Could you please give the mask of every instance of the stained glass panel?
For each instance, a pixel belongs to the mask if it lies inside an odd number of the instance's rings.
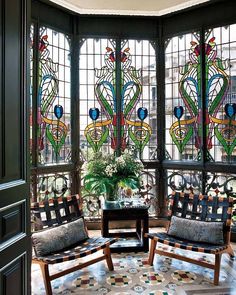
[[[126,40],[121,41],[121,53],[116,53],[116,44],[114,40],[102,39],[85,39],[80,50],[80,144],[81,150],[86,158],[89,150],[109,152],[120,148],[123,152],[128,147],[134,147],[144,159],[154,158],[157,144],[156,127],[157,120],[156,117],[156,59],[155,51],[152,44],[148,41]],[[117,90],[117,82],[121,85],[119,90]],[[116,54],[120,56],[118,64]],[[121,68],[116,68],[119,63]],[[120,131],[120,141],[118,141]],[[119,109],[120,113],[118,118]]]
[[[195,33],[191,33],[174,37],[166,41],[165,58],[165,111],[166,133],[166,154],[168,159],[175,160],[197,160],[201,159],[201,143],[202,133],[201,112],[202,108],[201,101],[201,73],[200,69],[201,65],[200,59],[199,34]]]
[[[121,64],[122,76],[122,103],[121,108],[124,115],[124,123],[122,126],[123,146],[130,146],[136,149],[139,153],[141,158],[145,160],[156,159],[157,139],[157,92],[156,69],[156,59],[155,44],[156,43],[144,40],[123,40],[121,49],[124,59],[124,60]]]
[[[68,163],[71,159],[71,107],[70,84],[71,80],[70,67],[71,63],[70,58],[70,47],[69,38],[63,34],[44,27],[40,28],[39,46],[38,50],[39,54],[38,83],[38,113],[37,117],[38,127],[37,137],[38,155],[38,163],[42,165],[61,163]]]
[[[95,150],[93,151],[101,150],[105,152],[110,152],[111,148],[111,138],[113,131],[111,128],[111,115],[113,112],[115,107],[114,94],[114,88],[116,87],[115,74],[114,57],[115,43],[113,40],[105,39],[85,39],[81,45],[80,52],[80,114],[79,118],[80,126],[80,148],[85,159],[87,159],[89,151]]]
[[[236,163],[236,44],[235,40],[236,30],[236,25],[230,25],[228,26],[215,28],[206,32],[205,36],[206,60],[206,105],[207,109],[206,120],[206,133],[207,137],[206,142],[209,161],[227,162]]]

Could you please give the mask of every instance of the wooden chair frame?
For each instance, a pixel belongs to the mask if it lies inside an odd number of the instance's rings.
[[[83,252],[83,253],[75,252],[77,254],[68,255],[68,250],[73,251],[75,249],[66,249],[66,252],[61,251],[59,259],[47,259],[51,255],[40,257],[34,256],[32,259],[32,263],[39,264],[42,272],[45,287],[47,295],[52,295],[51,281],[56,279],[69,273],[78,270],[105,259],[109,270],[112,271],[114,270],[110,249],[110,244],[114,243],[117,239],[113,238],[104,238],[92,238],[85,241],[83,245],[89,245],[90,241],[96,246]],[[66,198],[52,199],[37,203],[33,203],[31,207],[33,226],[35,230],[50,227],[71,221],[81,216],[82,216],[81,203],[81,199],[77,194]],[[90,260],[50,275],[49,270],[49,264],[61,263],[62,262],[87,256],[100,250],[104,253],[98,257],[91,259]]]
[[[32,263],[39,264],[42,274],[46,292],[47,295],[52,295],[53,293],[52,292],[51,281],[65,275],[83,268],[88,266],[94,263],[96,263],[105,259],[107,263],[109,271],[113,271],[114,269],[113,262],[112,262],[110,250],[109,246],[108,244],[104,250],[104,254],[100,256],[99,257],[88,261],[69,268],[59,272],[52,275],[49,274],[49,263],[44,262],[36,259],[32,259]]]
[[[170,205],[170,209],[168,213],[169,221],[173,215],[191,219],[197,219],[205,221],[224,221],[224,235],[225,245],[221,246],[214,246],[214,250],[209,250],[209,247],[204,248],[204,245],[200,247],[192,241],[190,245],[186,244],[186,240],[184,243],[179,243],[180,238],[176,243],[168,239],[168,234],[154,234],[150,233],[145,235],[151,239],[151,243],[149,255],[149,264],[153,265],[154,257],[156,253],[165,256],[196,264],[200,266],[206,267],[214,270],[214,284],[217,285],[219,284],[220,267],[221,257],[223,253],[229,253],[230,258],[234,258],[234,252],[230,242],[230,228],[232,216],[233,198],[225,198],[200,195],[196,195],[183,193],[173,192]],[[214,254],[215,256],[215,263],[209,263],[197,260],[178,254],[166,251],[156,248],[158,242],[174,247],[192,251]],[[167,226],[167,230],[169,228],[170,220]],[[219,208],[221,208],[221,212],[219,213]]]

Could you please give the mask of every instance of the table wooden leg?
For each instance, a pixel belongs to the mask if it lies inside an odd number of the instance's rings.
[[[101,233],[103,237],[109,237],[109,226],[108,228],[109,223],[108,219],[104,218],[103,217],[102,222]]]
[[[137,233],[139,238],[142,239],[141,233],[142,235],[141,228],[141,220],[139,219],[137,220],[136,221],[136,233]]]
[[[149,239],[146,237],[144,235],[149,232],[148,217],[148,216],[144,218],[143,221],[143,234],[142,232],[143,237],[143,241],[144,251],[148,251],[149,249]]]

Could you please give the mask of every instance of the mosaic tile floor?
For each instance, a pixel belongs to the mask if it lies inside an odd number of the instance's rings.
[[[114,271],[109,272],[106,263],[102,261],[98,263],[55,280],[52,282],[53,290],[53,294],[60,294],[64,295],[69,294],[86,294],[131,295],[135,294],[164,295],[197,295],[204,294],[221,295],[236,294],[236,261],[229,260],[228,255],[224,254],[222,258],[222,264],[220,276],[220,286],[214,286],[212,282],[213,276],[213,271],[196,265],[170,258],[158,256],[156,255],[153,266],[147,265],[148,253],[138,252],[140,253],[130,253],[112,254],[114,266]],[[38,265],[32,265],[32,295],[44,295],[45,291],[40,270]],[[201,260],[213,261],[213,255],[203,255],[187,251],[176,250],[178,252],[185,253]],[[75,264],[76,260],[52,266],[52,273],[56,269],[66,268],[68,264]]]

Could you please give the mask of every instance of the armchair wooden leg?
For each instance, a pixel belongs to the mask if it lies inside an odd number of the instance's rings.
[[[227,250],[227,252],[232,260],[233,258],[234,260],[235,256],[234,251],[231,245],[232,244],[229,244]]]
[[[218,285],[219,283],[220,268],[221,254],[216,254],[215,257],[215,262],[214,277],[214,285]]]
[[[42,272],[44,283],[46,291],[46,294],[48,295],[52,295],[52,291],[50,279],[49,272],[49,268],[48,264],[42,263],[40,263],[40,267]]]
[[[106,246],[105,250],[104,248],[104,253],[106,257],[106,260],[108,267],[109,270],[112,271],[114,270],[113,262],[112,261],[110,247],[108,246]]]
[[[156,247],[157,241],[153,239],[152,238],[151,243],[149,255],[149,259],[148,263],[151,265],[153,265],[153,263]]]

